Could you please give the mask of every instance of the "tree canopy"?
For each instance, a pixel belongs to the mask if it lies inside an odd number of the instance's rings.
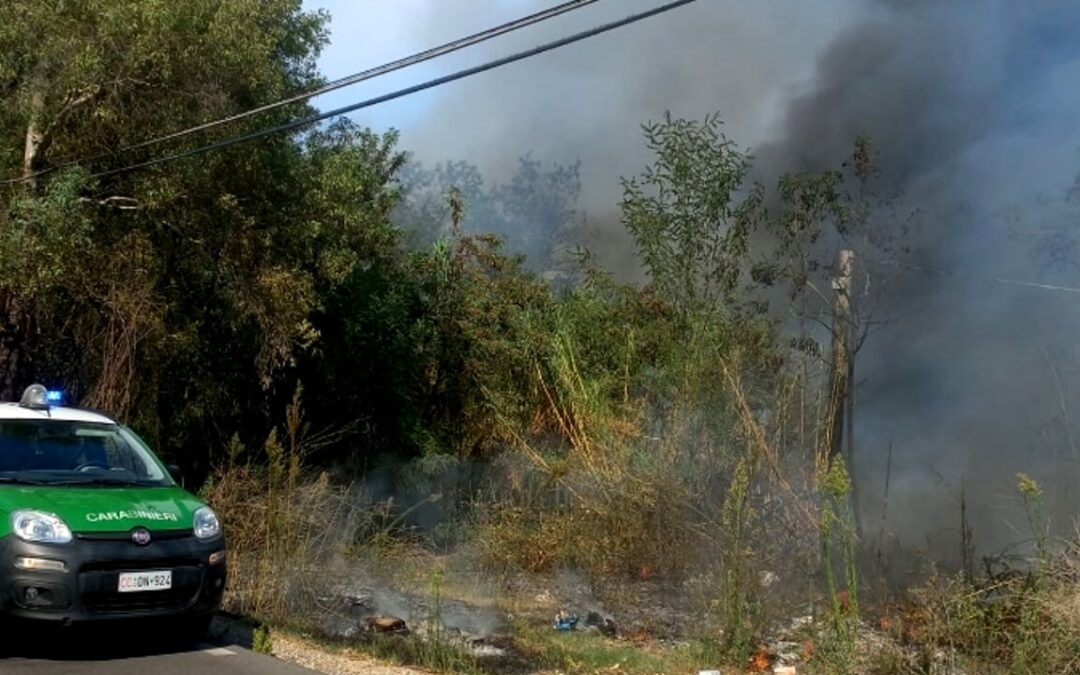
[[[293,136],[283,136],[141,171],[94,177],[100,172],[260,126],[291,120],[311,112],[305,104],[282,108],[261,117],[157,147],[122,152],[127,146],[308,89],[318,82],[314,61],[326,38],[324,15],[302,11],[300,0],[194,0],[180,3],[137,0],[17,0],[0,32],[0,173],[30,179],[7,187],[0,198],[0,296],[5,310],[0,318],[0,359],[7,398],[34,378],[65,386],[75,399],[132,420],[167,451],[199,465],[237,429],[260,434],[272,405],[295,385],[296,358],[310,352],[319,337],[311,318],[326,298],[358,272],[394,255],[398,234],[388,220],[397,199],[395,175],[402,163],[394,134],[379,136],[345,122]],[[67,167],[70,159],[100,157],[94,161]]]

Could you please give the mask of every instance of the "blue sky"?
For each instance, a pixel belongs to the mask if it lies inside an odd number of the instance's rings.
[[[332,42],[325,50],[320,60],[320,68],[330,79],[356,72],[396,59],[428,47],[424,36],[409,30],[409,24],[426,3],[416,0],[394,0],[390,2],[358,2],[354,0],[304,0],[305,9],[322,9],[332,13]],[[357,121],[377,127],[408,126],[416,122],[433,103],[434,96],[429,94],[412,97],[356,114]],[[434,71],[432,67],[422,66],[407,72],[390,75],[378,81],[334,92],[317,100],[316,104],[323,110],[349,104],[373,94],[389,91],[411,83],[418,77],[430,76]]]

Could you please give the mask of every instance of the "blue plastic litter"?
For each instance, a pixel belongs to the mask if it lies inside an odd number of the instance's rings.
[[[558,631],[571,631],[575,630],[580,620],[577,615],[565,615],[561,613],[555,617],[554,629]]]

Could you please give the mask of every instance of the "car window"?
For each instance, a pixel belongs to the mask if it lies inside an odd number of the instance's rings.
[[[148,485],[172,485],[171,480],[147,447],[133,434],[116,425],[58,421],[20,421],[0,422],[0,477],[7,475],[9,482],[78,483],[96,484],[125,483]]]

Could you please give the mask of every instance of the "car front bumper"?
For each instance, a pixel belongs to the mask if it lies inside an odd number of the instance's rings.
[[[65,624],[126,619],[187,616],[209,614],[220,606],[226,582],[225,542],[222,537],[207,541],[197,540],[190,531],[154,532],[152,541],[146,546],[134,545],[128,533],[78,535],[68,545],[30,544],[10,535],[0,538],[0,616],[48,621]],[[118,578],[123,572],[171,570],[172,589],[124,593],[118,592]],[[64,571],[39,569],[29,570],[15,567],[18,558],[58,561],[64,564]],[[221,559],[212,564],[211,555]]]

